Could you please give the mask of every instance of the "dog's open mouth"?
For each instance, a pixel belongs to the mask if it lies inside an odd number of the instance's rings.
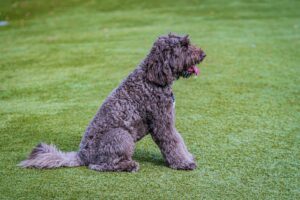
[[[194,65],[192,66],[191,66],[186,70],[182,72],[182,77],[187,78],[193,75],[194,75],[198,76],[200,73],[200,71],[198,67]]]

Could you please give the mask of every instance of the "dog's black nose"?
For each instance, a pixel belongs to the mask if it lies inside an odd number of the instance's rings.
[[[206,56],[207,55],[203,52],[201,56],[203,57],[201,58],[205,58]]]

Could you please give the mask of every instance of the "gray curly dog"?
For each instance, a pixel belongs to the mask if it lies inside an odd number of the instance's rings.
[[[196,164],[193,157],[187,149],[181,136],[177,131],[175,127],[172,86],[173,81],[181,77],[187,78],[194,74],[198,76],[199,70],[195,65],[201,62],[206,55],[201,49],[191,44],[188,36],[179,36],[172,34],[159,37],[155,42],[150,52],[147,56],[133,72],[108,96],[87,128],[80,144],[80,148],[78,152],[69,152],[65,153],[58,150],[55,146],[42,143],[38,144],[32,151],[27,160],[21,162],[19,166],[26,168],[51,168],[64,167],[87,166],[92,170],[103,171],[121,171],[134,172],[139,169],[139,164],[132,159],[135,143],[141,139],[149,133],[160,149],[166,163],[170,168],[184,170],[192,170],[196,168]]]

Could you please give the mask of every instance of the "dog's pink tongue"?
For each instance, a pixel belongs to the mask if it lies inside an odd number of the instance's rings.
[[[195,66],[192,66],[188,68],[188,72],[193,73],[197,76],[201,73],[200,72],[199,68]]]

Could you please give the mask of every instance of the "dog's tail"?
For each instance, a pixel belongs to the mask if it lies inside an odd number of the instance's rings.
[[[69,167],[82,166],[83,164],[80,159],[77,152],[62,152],[59,150],[53,145],[48,145],[44,143],[40,143],[34,148],[30,154],[27,159],[18,164],[18,166],[25,168],[52,168],[65,167]]]

